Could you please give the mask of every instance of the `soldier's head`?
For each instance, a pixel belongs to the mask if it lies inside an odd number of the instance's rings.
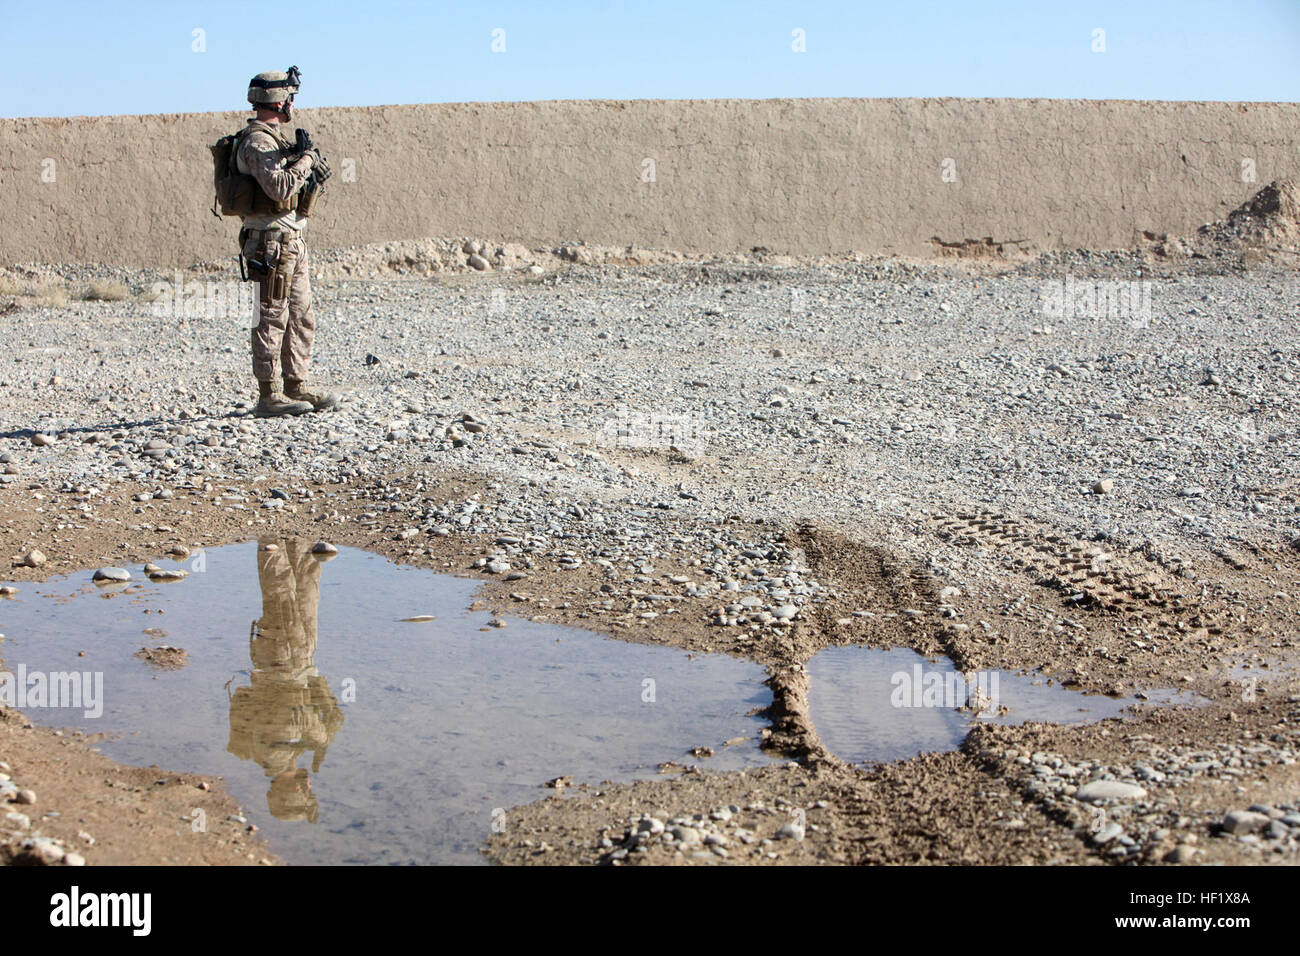
[[[290,122],[291,118],[293,102],[300,85],[300,72],[296,66],[292,66],[286,71],[268,71],[260,73],[251,79],[246,98],[256,111],[258,120]]]

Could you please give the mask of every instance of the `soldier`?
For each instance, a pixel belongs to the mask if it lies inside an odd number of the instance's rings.
[[[240,235],[241,253],[259,281],[259,323],[252,333],[253,370],[261,391],[255,412],[259,417],[290,415],[339,407],[338,395],[306,387],[315,325],[304,231],[306,216],[302,214],[313,169],[328,176],[328,167],[317,149],[299,151],[281,133],[281,123],[290,121],[294,97],[299,88],[300,74],[295,66],[286,71],[261,72],[250,81],[247,97],[256,114],[236,136],[235,151],[237,171],[255,179],[256,187],[251,189],[251,213],[244,216]],[[284,383],[282,392],[276,381],[282,374]]]

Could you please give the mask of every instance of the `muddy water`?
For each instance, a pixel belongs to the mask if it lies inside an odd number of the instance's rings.
[[[349,548],[327,561],[290,542],[268,551],[249,541],[162,565],[191,571],[181,582],[149,583],[135,567],[130,585],[91,585],[89,572],[40,585],[22,584],[16,598],[0,601],[3,671],[35,673],[78,671],[103,674],[103,715],[86,717],[84,708],[25,706],[31,720],[114,735],[97,748],[124,762],[221,775],[275,850],[292,863],[472,863],[492,827],[510,824],[498,810],[548,794],[544,781],[570,774],[576,783],[654,776],[660,762],[702,763],[710,769],[735,769],[769,762],[757,747],[763,720],[746,714],[771,702],[760,666],[734,659],[617,642],[586,631],[512,619],[501,629],[488,626],[490,615],[468,611],[475,582],[397,565]],[[133,655],[166,645],[186,649],[189,661],[179,670],[159,670]],[[717,755],[699,762],[687,754],[695,746],[711,746]]]
[[[1014,724],[1036,721],[1069,724],[1120,716],[1138,700],[1088,695],[1062,687],[1040,675],[1022,675],[1004,671],[989,671],[960,676],[947,659],[928,660],[912,650],[839,647],[821,651],[809,661],[809,710],[821,741],[832,752],[848,763],[900,760],[926,751],[948,751],[958,748],[975,720]],[[1203,702],[1194,695],[1153,689],[1147,693],[1152,704]]]

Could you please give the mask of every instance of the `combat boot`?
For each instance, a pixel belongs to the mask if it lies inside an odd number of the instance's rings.
[[[254,410],[255,417],[278,417],[288,415],[298,415],[313,411],[313,406],[305,400],[291,400],[274,387],[274,383],[269,381],[259,381],[260,398]]]
[[[309,403],[315,411],[323,411],[337,409],[342,402],[337,394],[328,391],[309,389],[304,381],[285,378],[284,382],[285,388],[285,395],[291,400]]]

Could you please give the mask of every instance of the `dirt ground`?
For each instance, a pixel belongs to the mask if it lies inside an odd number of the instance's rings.
[[[121,484],[100,504],[96,521],[73,532],[72,498],[34,483],[0,492],[0,533],[16,563],[7,577],[20,583],[110,563],[127,566],[155,559],[173,545],[210,547],[264,535],[294,536],[360,547],[401,562],[484,579],[479,605],[500,613],[606,630],[621,639],[741,656],[764,665],[774,698],[762,745],[789,761],[747,772],[709,773],[707,758],[683,758],[684,771],[654,781],[569,788],[508,812],[506,828],[489,840],[490,859],[505,863],[1110,863],[1074,801],[1027,790],[1033,764],[1015,757],[1044,753],[1108,763],[1130,761],[1141,748],[1240,747],[1271,739],[1277,752],[1241,773],[1205,776],[1161,795],[1147,811],[1155,837],[1142,849],[1141,862],[1296,862],[1294,848],[1268,854],[1214,835],[1225,813],[1253,804],[1294,801],[1300,794],[1300,766],[1294,757],[1300,720],[1300,682],[1278,666],[1292,650],[1300,553],[1288,546],[1245,550],[1195,574],[1156,555],[1124,556],[1101,572],[1050,530],[999,516],[971,514],[931,522],[935,548],[981,546],[1005,553],[1007,574],[1031,581],[1045,607],[1070,607],[1089,640],[1070,642],[1007,606],[997,587],[941,596],[922,569],[902,565],[883,550],[807,524],[779,532],[836,596],[788,626],[739,641],[734,630],[708,626],[712,602],[688,600],[671,620],[593,613],[609,595],[597,564],[571,570],[540,558],[522,589],[472,566],[491,544],[468,535],[429,539],[417,548],[400,535],[401,522],[374,521],[367,510],[379,490],[364,483],[314,487],[312,511],[334,515],[326,533],[312,513],[221,510],[198,488],[149,504],[154,532],[122,542],[122,526],[135,518],[137,487]],[[949,655],[962,668],[1034,669],[1088,693],[1130,693],[1135,686],[1188,687],[1209,701],[1201,707],[1145,707],[1137,718],[1079,726],[980,726],[959,751],[869,767],[848,767],[823,747],[808,715],[806,662],[820,648],[848,643]],[[14,783],[37,794],[30,817],[55,809],[60,816],[39,820],[40,830],[89,863],[266,863],[274,860],[217,781],[156,768],[122,768],[89,749],[93,739],[32,726],[13,708],[0,712],[0,754]],[[611,858],[644,813],[668,821],[729,808],[726,826],[747,838],[692,853],[658,843],[625,858]],[[493,501],[491,486],[469,474],[438,479],[426,491],[438,499]],[[1243,700],[1242,679],[1207,661],[1250,665],[1261,676],[1252,700]],[[16,564],[31,541],[43,541],[48,560],[39,570]],[[1159,639],[1118,654],[1123,638],[1138,624]],[[952,628],[939,609],[956,605],[962,621],[996,621],[996,627]],[[808,826],[799,838],[775,838],[796,809]],[[33,857],[13,832],[4,852],[15,863]],[[376,484],[390,489],[414,478],[395,474]],[[196,807],[207,815],[204,832],[190,826]],[[249,482],[250,501],[268,495],[263,484]]]

